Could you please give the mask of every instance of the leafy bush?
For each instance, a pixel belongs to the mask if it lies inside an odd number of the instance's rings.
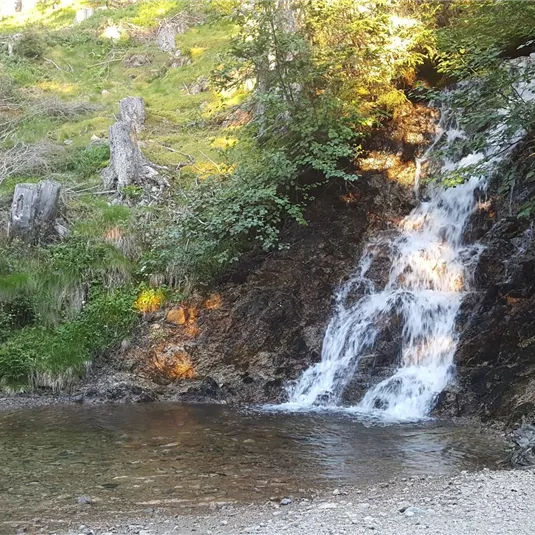
[[[18,56],[29,59],[40,59],[44,54],[46,47],[46,41],[40,33],[31,30],[24,33],[20,39],[15,43],[13,51]]]
[[[288,220],[305,224],[304,209],[314,197],[315,189],[331,180],[357,180],[351,162],[358,154],[358,142],[372,131],[372,127],[408,101],[397,86],[398,80],[412,72],[424,56],[418,48],[425,40],[428,32],[417,19],[399,23],[405,2],[399,9],[391,2],[376,2],[376,9],[360,9],[353,1],[276,3],[269,0],[259,0],[250,5],[237,5],[233,19],[239,30],[231,52],[214,74],[214,84],[228,91],[239,90],[251,79],[256,79],[256,87],[249,104],[254,120],[240,132],[240,143],[229,154],[230,173],[211,177],[186,194],[186,203],[166,226],[168,230],[154,242],[151,254],[145,258],[144,269],[171,272],[175,281],[206,281],[236,261],[243,253],[257,247],[267,251],[282,246],[279,241],[280,230]]]
[[[3,256],[0,263],[0,300],[5,304],[26,301],[36,317],[43,325],[55,325],[63,319],[72,318],[80,308],[80,303],[91,284],[112,290],[127,282],[130,276],[130,265],[128,259],[119,251],[111,245],[102,240],[85,238],[81,236],[73,236],[66,241],[46,247],[29,247],[14,243],[3,247]]]
[[[163,305],[165,301],[165,292],[161,289],[147,288],[143,288],[140,292],[137,298],[135,303],[135,307],[138,312],[143,313],[155,312],[159,310]]]
[[[110,156],[110,150],[108,145],[95,144],[74,152],[68,165],[68,169],[76,174],[80,179],[87,179],[96,174],[106,166]]]

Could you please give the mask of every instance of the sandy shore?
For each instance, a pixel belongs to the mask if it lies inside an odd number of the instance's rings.
[[[189,534],[221,535],[240,534],[277,535],[337,535],[360,534],[373,532],[392,535],[422,532],[441,535],[480,534],[535,534],[535,470],[510,471],[485,471],[477,473],[463,473],[453,477],[409,479],[383,483],[367,490],[347,489],[341,488],[313,500],[293,500],[287,506],[275,501],[259,505],[228,506],[215,504],[209,512],[197,515],[169,516],[156,511],[138,519],[101,521],[85,526],[71,524],[72,528],[53,531],[43,526],[37,532],[76,535],[109,535],[132,534],[140,535]],[[18,532],[14,525],[13,533]]]

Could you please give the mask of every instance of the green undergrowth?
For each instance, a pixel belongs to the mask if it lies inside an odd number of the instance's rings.
[[[93,291],[88,297],[89,303],[83,312],[74,320],[59,324],[51,328],[41,325],[25,326],[13,332],[13,313],[6,304],[0,314],[3,330],[9,329],[10,333],[0,348],[0,367],[3,386],[9,388],[24,389],[28,387],[55,390],[68,388],[80,378],[94,357],[130,335],[138,320],[138,316],[132,305],[136,295],[135,288],[124,287],[111,292],[99,290]]]

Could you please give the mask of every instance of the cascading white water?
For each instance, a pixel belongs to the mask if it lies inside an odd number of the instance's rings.
[[[463,298],[470,289],[471,275],[482,249],[482,245],[465,243],[463,238],[467,224],[477,207],[477,193],[485,189],[487,176],[523,136],[523,131],[506,135],[506,109],[503,123],[490,135],[485,148],[454,161],[447,159],[442,167],[442,173],[462,172],[478,163],[478,172],[462,184],[446,189],[439,187],[430,188],[428,199],[421,203],[400,223],[395,237],[385,233],[366,247],[354,277],[342,286],[337,295],[335,311],[324,338],[321,361],[309,368],[289,390],[289,400],[283,407],[289,409],[303,409],[315,407],[339,407],[344,390],[358,368],[360,358],[372,349],[381,328],[392,317],[402,318],[402,346],[398,369],[391,376],[371,388],[353,410],[395,420],[419,419],[429,414],[438,396],[452,380],[454,368],[454,355],[458,339],[456,320]],[[389,249],[391,264],[388,282],[381,288],[377,288],[368,276],[379,251]],[[454,125],[446,128],[439,125],[437,137],[446,147],[465,138],[465,133]],[[528,99],[535,98],[532,83],[521,89]],[[355,303],[350,297],[356,295],[362,296]]]
[[[394,238],[386,237],[368,245],[360,263],[357,275],[343,286],[337,297],[337,307],[324,339],[322,357],[319,363],[306,370],[290,394],[290,403],[296,406],[338,405],[343,391],[358,365],[360,356],[373,346],[382,323],[393,315],[400,316],[403,322],[401,366],[395,374],[369,390],[357,408],[363,411],[381,410],[386,416],[402,419],[422,417],[428,413],[436,397],[447,385],[451,377],[453,359],[457,338],[455,322],[463,296],[469,287],[470,269],[476,261],[480,246],[463,244],[463,230],[476,205],[474,191],[481,187],[481,180],[475,177],[464,184],[447,190],[436,189],[428,202],[422,202],[400,225],[400,234]],[[376,289],[366,275],[373,263],[376,252],[385,246],[389,248],[392,262],[388,281],[384,288]],[[366,292],[364,296],[352,305],[347,305],[347,297],[354,291]]]

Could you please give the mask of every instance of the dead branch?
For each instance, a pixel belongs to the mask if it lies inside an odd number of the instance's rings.
[[[54,161],[61,157],[63,151],[61,147],[46,142],[42,142],[33,144],[27,144],[22,142],[18,142],[10,148],[4,149],[0,149],[0,184],[7,178],[13,176],[27,174],[37,174],[41,175],[49,172]]]

